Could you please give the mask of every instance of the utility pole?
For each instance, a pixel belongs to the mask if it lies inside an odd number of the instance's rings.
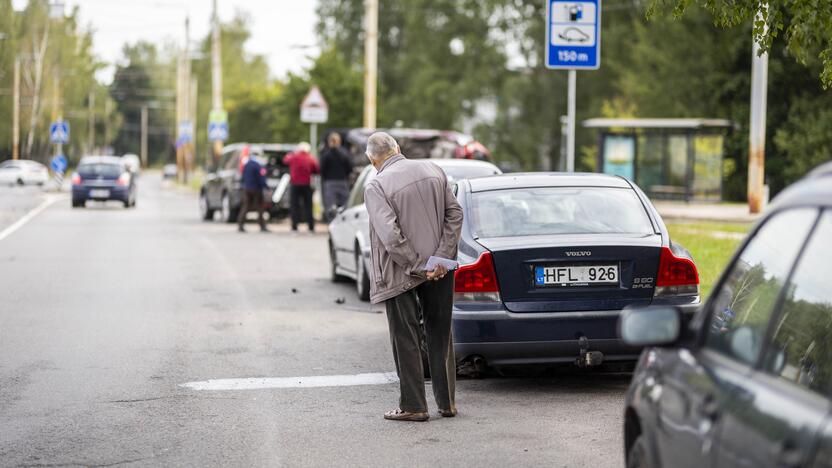
[[[19,154],[20,112],[20,58],[16,57],[14,65],[13,114],[12,134],[13,152],[12,156],[14,160],[19,159]]]
[[[196,76],[191,76],[190,93],[190,99],[189,120],[191,124],[192,134],[192,140],[190,144],[192,149],[191,153],[192,159],[189,163],[192,171],[196,164],[197,154],[195,136],[197,126],[198,80]]]
[[[95,103],[95,94],[91,91],[88,96],[88,131],[87,154],[94,154],[95,140],[95,116],[94,111]]]
[[[147,168],[148,154],[147,156],[148,148],[148,105],[143,105],[141,109],[141,147],[140,154],[142,165]]]
[[[377,69],[378,47],[378,0],[365,0],[365,67],[364,76],[365,80],[364,93],[364,117],[363,124],[365,128],[376,128],[377,124]]]
[[[212,44],[212,111],[223,111],[222,86],[222,73],[221,52],[220,29],[217,7],[217,0],[213,0]],[[216,139],[213,143],[213,150],[214,162],[218,161],[220,155],[222,151],[223,142]]]
[[[767,94],[768,53],[759,54],[760,48],[756,38],[753,37],[750,118],[749,141],[748,179],[747,196],[750,213],[760,213],[764,207],[765,199],[764,191],[765,177],[764,173],[765,161],[765,147]],[[757,19],[763,16],[758,12]]]

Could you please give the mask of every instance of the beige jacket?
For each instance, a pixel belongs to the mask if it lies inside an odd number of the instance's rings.
[[[365,186],[365,202],[370,222],[370,237],[372,264],[370,295],[372,304],[380,303],[417,286],[426,280],[424,268],[428,258],[433,255],[451,259],[456,259],[463,217],[462,210],[450,188],[445,173],[432,162],[409,160],[399,154],[388,159],[379,170],[377,176]]]

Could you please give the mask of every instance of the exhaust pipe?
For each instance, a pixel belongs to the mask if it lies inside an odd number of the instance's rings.
[[[457,375],[473,378],[479,378],[484,374],[488,366],[486,361],[481,355],[473,355],[465,358],[457,367]]]
[[[575,362],[577,366],[582,368],[599,366],[603,363],[604,357],[603,353],[599,351],[591,351],[589,348],[589,341],[587,337],[583,335],[581,335],[578,340],[580,349],[579,351],[579,355]]]

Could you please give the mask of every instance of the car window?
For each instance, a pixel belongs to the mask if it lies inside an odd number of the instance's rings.
[[[87,163],[78,166],[77,171],[81,175],[86,177],[93,176],[101,176],[118,177],[124,170],[123,166],[117,164],[103,163]]]
[[[773,328],[773,339],[768,348],[764,365],[766,370],[785,379],[827,396],[832,396],[832,287],[828,284],[832,273],[832,211],[826,210],[822,216],[793,273],[780,309],[779,317]]]
[[[706,346],[749,365],[756,363],[770,317],[792,266],[817,216],[817,210],[806,208],[786,211],[773,216],[760,228],[735,261],[713,301],[711,308],[712,313],[705,341]]]
[[[637,234],[653,234],[653,227],[643,205],[634,191],[627,188],[597,187],[544,187],[489,191],[472,194],[472,218],[475,231],[480,238],[538,235],[618,233]]]
[[[352,189],[348,202],[348,207],[351,208],[360,205],[364,203],[364,189],[366,185],[374,176],[376,171],[372,168],[368,168],[361,174]]]
[[[16,169],[19,167],[17,163],[11,162],[5,162],[1,164],[0,165],[0,169]]]
[[[237,170],[238,168],[239,155],[238,151],[233,151],[225,162],[223,166],[224,170]]]

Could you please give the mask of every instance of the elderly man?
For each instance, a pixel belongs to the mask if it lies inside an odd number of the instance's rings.
[[[365,188],[365,201],[370,221],[370,236],[372,259],[371,303],[385,302],[395,364],[400,381],[400,407],[385,414],[385,419],[404,421],[425,421],[429,418],[425,394],[419,320],[420,312],[423,317],[427,341],[427,353],[434,395],[441,417],[456,416],[455,395],[456,368],[451,332],[451,318],[454,283],[454,277],[441,265],[430,271],[426,271],[426,263],[430,256],[456,259],[463,214],[442,170],[432,162],[407,160],[401,153],[397,142],[388,134],[380,132],[370,136],[367,146],[367,155],[378,174]]]

